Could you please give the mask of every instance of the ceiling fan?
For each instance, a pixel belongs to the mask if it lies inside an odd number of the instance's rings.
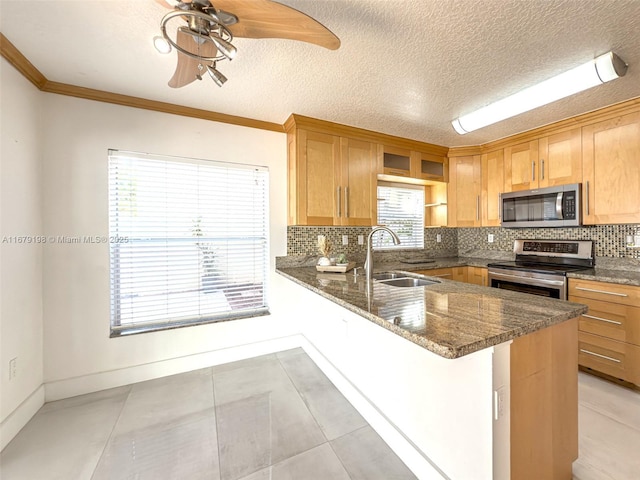
[[[318,21],[295,9],[270,0],[214,0],[215,6],[208,0],[156,0],[156,2],[172,10],[164,16],[161,22],[161,35],[154,38],[154,44],[160,53],[168,53],[174,48],[178,53],[177,67],[174,74],[168,83],[170,87],[180,88],[196,80],[201,80],[205,71],[219,87],[228,80],[217,68],[217,62],[228,59],[232,60],[238,51],[232,43],[234,37],[253,38],[276,38],[296,40],[315,44],[333,50],[340,47],[340,39]],[[173,36],[168,33],[174,26],[176,31]]]

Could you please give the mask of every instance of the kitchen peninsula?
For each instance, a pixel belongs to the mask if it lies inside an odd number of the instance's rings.
[[[324,359],[366,398],[434,469],[426,478],[479,479],[571,479],[571,463],[577,458],[577,317],[588,309],[584,305],[434,278],[438,283],[422,287],[402,288],[375,282],[368,288],[364,274],[319,274],[314,267],[278,268],[278,272],[288,279],[293,308],[301,322],[304,335]]]

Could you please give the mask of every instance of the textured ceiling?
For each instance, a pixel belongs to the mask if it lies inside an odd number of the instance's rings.
[[[341,48],[335,51],[300,42],[272,39],[235,39],[239,55],[231,62],[221,62],[218,67],[230,80],[220,89],[207,78],[176,90],[166,85],[175,67],[175,54],[160,56],[153,48],[151,38],[158,33],[160,20],[167,10],[152,0],[102,1],[78,0],[0,0],[0,30],[49,80],[283,124],[291,112],[447,146],[477,145],[631,98],[640,97],[640,0],[325,0],[281,0],[319,20],[341,39]],[[626,77],[464,136],[457,135],[449,122],[457,117],[587,61],[612,49],[630,65]]]

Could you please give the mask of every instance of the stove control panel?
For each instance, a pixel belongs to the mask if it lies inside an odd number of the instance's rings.
[[[579,250],[579,245],[575,242],[550,242],[528,241],[524,241],[522,251],[527,252],[569,254],[577,254]]]

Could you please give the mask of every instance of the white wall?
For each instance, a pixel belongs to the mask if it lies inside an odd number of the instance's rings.
[[[0,59],[0,348],[0,396],[1,448],[42,404],[43,357],[42,276],[42,245],[34,243],[11,243],[13,236],[25,236],[32,239],[42,233],[41,196],[41,122],[40,117],[44,95],[4,60]],[[9,361],[16,358],[16,376],[10,380]]]
[[[114,149],[263,165],[268,166],[270,173],[271,309],[271,316],[109,339],[110,306],[109,273],[109,250],[107,244],[75,244],[47,243],[44,248],[44,379],[49,400],[202,366],[213,358],[207,352],[290,335],[298,330],[282,312],[277,285],[282,280],[273,273],[274,256],[286,255],[286,134],[229,125],[56,95],[47,95],[44,103],[43,226],[47,236],[108,236],[108,185],[107,150]]]

